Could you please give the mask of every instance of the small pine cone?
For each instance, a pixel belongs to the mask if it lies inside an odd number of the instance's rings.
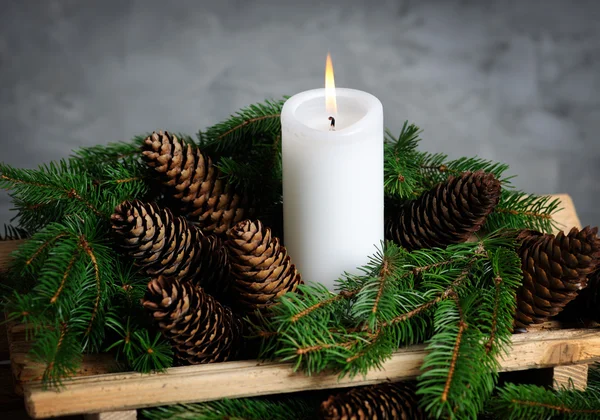
[[[248,220],[239,223],[228,232],[228,240],[226,244],[229,253],[231,264],[231,271],[233,279],[232,290],[233,299],[244,311],[251,312],[257,309],[263,309],[273,304],[276,298],[288,292],[296,291],[297,285],[302,283],[301,276],[293,265],[285,247],[281,245],[279,239],[271,236],[271,230],[263,226],[260,221],[253,222]]]
[[[425,412],[418,406],[418,398],[413,385],[405,383],[384,383],[372,386],[353,388],[349,391],[330,397],[320,405],[323,420],[347,420],[354,419],[358,420],[379,419],[426,420]]]
[[[450,176],[446,181],[439,184],[416,200],[412,200],[398,206],[386,206],[385,238],[394,241],[410,251],[423,248],[442,247],[467,241],[469,237],[480,229],[488,216],[499,202],[501,191],[501,184],[492,174],[481,171],[475,172],[465,172],[458,176]]]
[[[522,263],[523,283],[517,293],[517,307],[515,315],[515,328],[522,332],[528,325],[542,323],[562,311],[565,305],[571,301],[577,296],[578,292],[587,286],[587,277],[600,266],[600,239],[597,235],[598,229],[587,227],[581,230],[573,227],[567,236],[562,232],[555,236],[528,230],[522,231],[517,238],[521,242],[519,253]]]
[[[246,200],[236,193],[231,185],[221,178],[220,172],[214,165],[211,158],[198,148],[179,139],[175,136],[166,132],[158,131],[145,139],[142,153],[148,165],[155,170],[161,181],[167,188],[167,194],[181,204],[181,213],[191,220],[197,221],[204,232],[212,232],[216,234],[223,234],[232,226],[243,219],[245,215],[247,204]]]
[[[184,281],[194,281],[211,293],[221,296],[228,287],[229,267],[227,253],[220,239],[213,235],[205,236],[200,229],[189,223],[182,217],[174,217],[169,209],[161,209],[155,203],[149,204],[136,200],[131,202],[127,201],[117,206],[111,218],[113,229],[120,238],[122,247],[138,266],[142,267],[145,273],[151,276],[163,275]]]
[[[150,312],[157,323],[162,333],[170,342],[179,361],[185,364],[200,364],[227,361],[235,358],[240,352],[243,342],[243,321],[227,307],[221,304],[201,288],[193,284],[160,276],[150,281],[142,304]]]

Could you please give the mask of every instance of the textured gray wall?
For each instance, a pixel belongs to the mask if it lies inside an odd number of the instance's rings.
[[[3,0],[0,4],[0,118],[1,136],[0,161],[28,168],[66,155],[75,147],[128,139],[138,133],[161,128],[192,133],[223,118],[246,104],[322,86],[325,52],[332,51],[338,86],[360,88],[380,97],[385,109],[386,126],[397,132],[406,118],[424,128],[424,148],[456,156],[475,155],[507,162],[518,176],[516,186],[537,193],[567,192],[574,196],[583,223],[600,224],[600,165],[600,95],[600,1],[501,0],[497,1],[293,1],[147,1]],[[10,218],[8,197],[0,194],[0,224]]]

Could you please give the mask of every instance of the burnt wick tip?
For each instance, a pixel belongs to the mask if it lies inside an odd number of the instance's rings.
[[[328,119],[330,122],[331,120],[330,127],[330,131],[334,131],[335,129],[335,118],[332,116],[331,115]]]

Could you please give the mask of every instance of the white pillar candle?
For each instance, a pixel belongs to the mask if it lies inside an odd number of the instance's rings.
[[[384,222],[383,153],[383,109],[380,101],[372,95],[361,91],[349,89],[336,89],[337,111],[335,118],[335,131],[330,131],[329,114],[326,110],[325,89],[316,89],[294,95],[285,103],[281,113],[282,135],[284,232],[284,241],[290,255],[306,282],[320,282],[333,291],[335,282],[344,272],[357,273],[356,268],[367,263],[383,239]]]

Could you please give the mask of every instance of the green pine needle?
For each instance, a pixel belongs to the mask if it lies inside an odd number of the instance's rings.
[[[558,392],[534,385],[518,385],[509,383],[498,390],[498,394],[491,403],[491,410],[499,419],[514,420],[526,419],[530,420],[561,419],[584,420],[591,420],[600,418],[600,388],[594,385],[589,386],[585,391],[581,391],[564,388]]]
[[[168,367],[172,366],[173,360],[173,352],[169,343],[162,337],[160,333],[156,333],[153,339],[147,330],[139,329],[133,333],[132,366],[134,370],[144,373],[148,373],[154,371],[162,371]]]
[[[560,199],[554,198],[550,196],[539,196],[518,191],[510,191],[504,190],[498,205],[488,217],[484,226],[485,230],[492,232],[501,229],[530,229],[537,230],[542,232],[551,233],[557,228],[557,224],[553,217],[556,212],[560,210]]]
[[[239,155],[250,150],[258,144],[264,143],[263,138],[267,138],[270,143],[281,133],[280,115],[285,99],[275,101],[268,100],[263,103],[252,105],[242,109],[225,121],[215,125],[198,134],[200,147],[207,153],[212,154],[230,156]]]

